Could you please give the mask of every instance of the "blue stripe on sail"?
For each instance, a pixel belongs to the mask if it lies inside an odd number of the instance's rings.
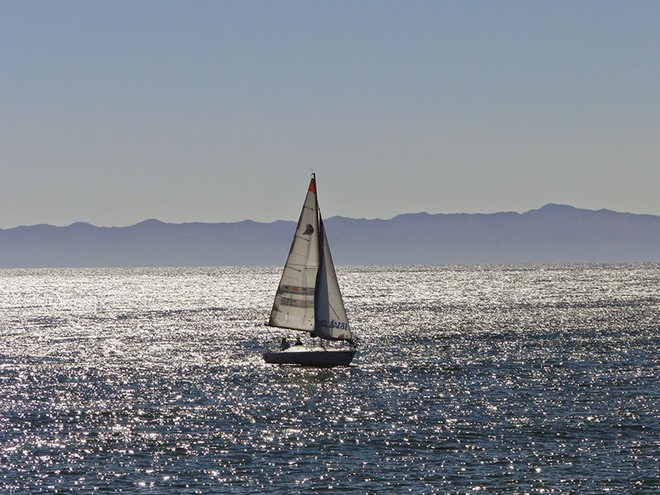
[[[314,287],[304,287],[288,285],[283,285],[279,287],[278,292],[280,294],[286,294],[306,296],[314,296]]]

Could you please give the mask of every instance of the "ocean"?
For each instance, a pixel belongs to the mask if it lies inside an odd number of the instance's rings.
[[[260,355],[288,332],[265,327],[281,268],[172,268],[0,270],[0,492],[12,494],[58,493],[227,494],[272,493],[438,494],[637,494],[660,493],[660,264],[620,265],[438,266],[339,266],[338,273],[352,327],[360,344],[351,367],[326,369],[265,365]]]

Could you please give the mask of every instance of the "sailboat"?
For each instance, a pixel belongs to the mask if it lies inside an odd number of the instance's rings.
[[[268,324],[269,326],[306,332],[319,339],[321,344],[312,346],[298,344],[287,347],[289,343],[283,343],[279,350],[265,352],[263,356],[266,363],[279,364],[294,364],[308,366],[326,366],[349,365],[356,351],[352,333],[349,325],[317,199],[316,176],[312,174],[287,260],[276,293]],[[342,341],[349,344],[349,348],[326,347],[327,341]]]

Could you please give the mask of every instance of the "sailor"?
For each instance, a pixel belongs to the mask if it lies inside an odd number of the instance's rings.
[[[286,339],[286,337],[282,337],[280,345],[280,349],[283,351],[289,348],[290,346],[290,345]]]
[[[296,346],[301,346],[303,345],[301,341],[300,337],[296,337],[296,340],[294,344]]]

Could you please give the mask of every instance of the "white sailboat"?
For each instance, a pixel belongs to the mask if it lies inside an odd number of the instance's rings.
[[[268,325],[305,332],[321,339],[321,346],[293,345],[287,348],[288,343],[275,351],[265,352],[263,356],[267,363],[318,366],[349,365],[356,351],[352,333],[348,322],[317,199],[315,173],[311,179],[289,253],[276,294]],[[325,347],[323,341],[347,341],[350,345],[349,349]]]

